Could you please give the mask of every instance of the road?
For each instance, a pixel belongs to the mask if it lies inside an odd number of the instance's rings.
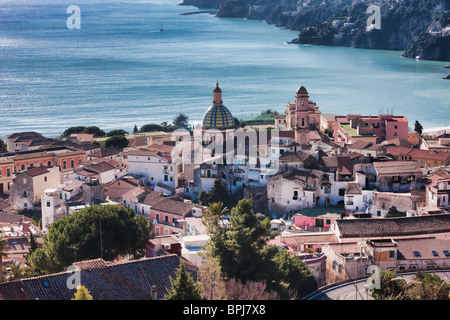
[[[328,289],[315,295],[307,300],[373,300],[370,294],[370,292],[366,292],[367,279],[351,282]],[[435,271],[432,273],[438,274],[441,278],[445,280],[449,283],[450,275],[450,270],[443,270],[441,271]],[[408,282],[414,278],[415,272],[401,274],[402,277]]]

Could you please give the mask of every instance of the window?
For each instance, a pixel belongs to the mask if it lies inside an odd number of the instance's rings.
[[[47,201],[47,207],[50,207],[51,206],[51,202],[49,201]]]
[[[449,257],[450,255],[449,251],[448,250],[444,250],[443,252],[446,257]]]
[[[67,166],[66,161],[63,161],[63,169],[67,169]]]
[[[395,251],[394,250],[390,250],[389,253],[389,258],[394,258],[395,256]]]
[[[26,198],[27,196],[27,191],[23,191],[23,197]]]
[[[164,181],[168,181],[168,175],[164,175]]]
[[[438,255],[439,254],[435,251],[432,251],[433,256],[437,257]]]
[[[71,168],[74,168],[75,164],[74,166],[74,160],[71,160]]]
[[[421,257],[421,255],[419,251],[413,251],[414,256],[417,257]]]
[[[25,165],[23,164],[22,163],[21,168],[22,171],[25,170]]]
[[[164,218],[164,222],[168,223],[169,221],[169,217],[166,215]]]
[[[7,168],[6,173],[7,177],[10,177],[11,175],[11,169],[9,168]]]

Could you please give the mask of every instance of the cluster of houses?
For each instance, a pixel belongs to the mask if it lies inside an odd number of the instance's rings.
[[[88,134],[72,134],[66,142],[47,138],[36,132],[15,133],[6,138],[7,152],[0,154],[0,224],[25,229],[15,237],[26,237],[31,231],[38,236],[45,234],[54,221],[92,205],[126,206],[154,222],[153,235],[147,245],[147,259],[175,255],[194,270],[203,262],[199,254],[209,239],[201,217],[206,208],[197,201],[202,191],[210,192],[218,179],[230,194],[242,191],[245,197],[252,197],[255,211],[269,215],[276,235],[268,242],[301,258],[314,273],[320,286],[363,276],[371,265],[395,271],[446,268],[450,263],[450,199],[450,135],[444,131],[425,137],[409,129],[407,117],[384,114],[376,116],[322,114],[303,86],[296,91],[294,102],[287,104],[284,115],[276,115],[272,123],[248,123],[242,128],[222,101],[222,91],[217,83],[213,91],[213,104],[205,112],[201,124],[191,131],[137,133],[126,136],[130,145],[123,149],[102,147],[105,140]],[[42,212],[41,228],[32,227],[28,218],[15,213],[26,209]],[[3,263],[22,262],[12,254]],[[3,227],[0,236],[13,237]],[[98,268],[108,268],[102,260]]]

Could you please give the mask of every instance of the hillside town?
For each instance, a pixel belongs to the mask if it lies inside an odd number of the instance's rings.
[[[421,270],[444,270],[450,266],[450,132],[423,133],[419,122],[414,123],[401,115],[323,114],[305,87],[300,86],[282,113],[272,112],[267,120],[239,120],[232,115],[238,108],[224,105],[221,88],[217,82],[212,94],[212,106],[203,100],[205,111],[201,124],[170,130],[124,133],[126,146],[109,145],[107,137],[99,137],[92,133],[72,133],[63,138],[47,137],[35,131],[11,133],[5,138],[6,151],[0,152],[0,237],[5,244],[0,252],[0,300],[60,300],[72,298],[77,288],[67,288],[67,278],[74,273],[70,268],[55,273],[18,277],[13,271],[16,266],[28,266],[27,256],[34,240],[40,248],[59,220],[94,207],[111,206],[127,208],[151,222],[152,229],[145,243],[145,253],[138,259],[125,255],[109,260],[99,254],[95,260],[77,260],[77,248],[66,247],[67,256],[75,256],[73,264],[81,274],[82,283],[96,299],[164,299],[180,264],[196,279],[211,237],[205,222],[211,203],[205,199],[221,186],[226,194],[221,202],[234,206],[242,199],[251,199],[253,212],[269,220],[271,234],[265,238],[266,244],[285,251],[305,264],[320,288],[368,276],[371,267],[400,273]],[[220,218],[220,228],[231,228],[229,215]]]

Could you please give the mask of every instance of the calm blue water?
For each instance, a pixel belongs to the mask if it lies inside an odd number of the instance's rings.
[[[68,126],[83,125],[96,125],[107,131],[117,128],[131,131],[135,125],[171,121],[178,112],[187,113],[191,122],[198,123],[212,100],[212,91],[218,79],[223,92],[224,103],[237,118],[247,118],[269,108],[284,112],[285,104],[294,100],[295,90],[303,84],[322,112],[339,114],[356,113],[364,114],[393,113],[407,116],[411,124],[418,119],[426,128],[450,125],[450,81],[442,80],[450,71],[441,67],[448,63],[408,60],[400,58],[400,52],[290,45],[283,43],[297,37],[297,32],[276,28],[259,21],[217,18],[208,14],[184,15],[179,14],[199,10],[192,7],[177,6],[179,0],[116,1],[90,0],[57,1],[17,0],[2,0],[0,7],[0,137],[26,130],[34,130],[49,136],[60,135]],[[66,8],[71,5],[78,5],[81,9],[81,30],[68,30]],[[165,32],[159,32],[162,21]]]

